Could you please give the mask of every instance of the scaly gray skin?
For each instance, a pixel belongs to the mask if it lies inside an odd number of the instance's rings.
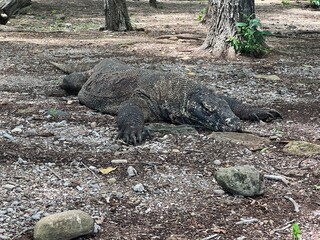
[[[242,103],[230,97],[215,94],[212,90],[199,83],[189,80],[173,74],[136,68],[130,66],[116,59],[104,59],[91,70],[84,72],[75,72],[65,77],[62,86],[66,90],[72,92],[78,92],[78,97],[80,102],[90,108],[108,114],[117,115],[117,122],[119,130],[117,138],[122,138],[128,143],[134,144],[141,143],[144,130],[144,123],[151,121],[163,121],[178,124],[189,124],[215,131],[241,131],[240,123],[240,119],[254,121],[270,121],[281,117],[280,113],[274,110],[261,108]]]

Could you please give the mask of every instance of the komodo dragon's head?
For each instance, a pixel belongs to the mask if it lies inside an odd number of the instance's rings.
[[[214,94],[206,89],[199,89],[192,94],[187,103],[187,118],[186,122],[211,130],[216,131],[231,132],[235,132],[240,131],[241,127],[240,125],[241,123],[240,118],[235,115],[230,108],[227,102],[222,99],[218,96]]]
[[[64,77],[63,81],[61,85],[61,88],[72,94],[76,94],[80,91],[82,87],[85,83],[87,81],[88,77],[85,73],[79,72],[74,72]]]

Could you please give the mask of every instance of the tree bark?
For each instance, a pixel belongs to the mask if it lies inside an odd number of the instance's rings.
[[[128,13],[126,2],[125,0],[104,0],[105,20],[105,30],[118,31],[129,31],[133,30]]]
[[[152,7],[157,8],[157,1],[155,0],[149,0],[149,5]]]
[[[5,25],[14,14],[15,14],[21,9],[30,5],[31,4],[31,0],[0,0],[0,24]]]
[[[227,41],[229,36],[235,37],[237,31],[236,24],[238,22],[246,22],[247,17],[245,16],[250,16],[255,13],[254,0],[209,0],[208,11],[211,10],[211,16],[208,33],[206,38],[201,48],[204,50],[211,52],[214,57],[231,58],[235,58],[235,52],[233,48]]]

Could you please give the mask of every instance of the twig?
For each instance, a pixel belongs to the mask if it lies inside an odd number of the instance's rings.
[[[199,35],[183,34],[174,34],[172,35],[162,35],[157,37],[157,39],[169,39],[173,37],[177,38],[175,39],[179,39],[196,40],[201,40],[202,38],[203,37]]]
[[[34,229],[34,227],[29,227],[27,228],[26,228],[11,238],[9,239],[13,240],[16,239],[23,234],[28,231],[30,231]]]
[[[239,218],[242,220],[235,223],[236,225],[243,224],[251,224],[257,222],[259,222],[259,220],[255,218],[249,219]]]
[[[287,228],[291,227],[293,222],[295,222],[295,220],[291,220],[293,221],[290,221],[287,223],[286,224],[284,227],[275,229],[274,232],[282,231],[287,229]]]
[[[100,178],[87,166],[87,165],[82,162],[80,163],[89,171],[98,179]]]
[[[243,129],[239,132],[243,133],[252,134],[252,135],[256,135],[263,138],[264,137],[270,137],[274,135],[269,133],[265,133],[258,131],[251,130],[245,129]]]
[[[62,178],[54,171],[49,167],[47,166],[45,167],[59,179],[62,180]]]
[[[289,185],[290,182],[283,176],[275,175],[264,175],[264,178],[271,179],[269,180],[274,180],[278,181],[278,180],[282,181],[285,185]]]
[[[212,234],[214,235],[211,235],[207,237],[200,239],[203,240],[210,240],[220,235],[216,234]]]
[[[300,205],[293,199],[291,197],[285,196],[283,197],[287,199],[290,201],[291,201],[294,206],[294,210],[295,212],[299,212]]]

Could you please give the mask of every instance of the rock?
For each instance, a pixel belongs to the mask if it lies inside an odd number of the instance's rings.
[[[23,130],[22,131],[23,127],[21,124],[20,126],[16,126],[15,128],[11,130],[11,133],[21,133]]]
[[[16,186],[12,184],[7,184],[3,185],[3,187],[4,189],[13,190]]]
[[[311,143],[304,141],[290,141],[283,149],[283,151],[290,154],[302,156],[306,156],[319,155],[320,153],[320,145]]]
[[[67,240],[92,233],[93,233],[94,229],[94,221],[91,216],[84,212],[80,210],[72,210],[50,215],[41,219],[35,226],[33,236],[35,240],[55,240],[60,239]]]
[[[215,160],[214,159],[213,164],[218,166],[222,164],[220,160]]]
[[[0,239],[2,240],[6,240],[9,239],[7,240],[12,239],[8,236],[4,235],[0,235]]]
[[[153,132],[158,132],[162,134],[166,134],[183,135],[194,135],[198,134],[197,130],[189,125],[177,125],[165,123],[152,123],[147,126],[148,130],[150,130],[151,134]]]
[[[222,168],[218,170],[215,174],[215,178],[220,186],[227,192],[235,195],[250,196],[261,195],[264,191],[264,179],[262,174],[252,166],[246,165],[242,166],[232,167],[226,168]]]
[[[229,132],[214,132],[207,136],[210,138],[214,138],[215,140],[232,142],[232,143],[244,145],[251,148],[256,148],[267,144],[271,141],[269,139],[261,137],[251,134],[247,133]]]
[[[0,136],[4,136],[3,137],[12,141],[16,139],[11,135],[4,131],[0,130]]]
[[[117,182],[116,178],[110,178],[107,180],[109,184],[113,184]]]
[[[145,189],[143,185],[144,184],[139,183],[137,184],[134,186],[133,185],[133,190],[136,192],[143,192]]]
[[[254,78],[269,80],[276,81],[281,80],[280,77],[279,77],[276,75],[269,75],[258,74],[254,75],[256,77]]]
[[[213,193],[217,195],[221,196],[225,194],[225,191],[220,189],[215,189],[217,190],[213,190]]]
[[[130,166],[127,168],[127,173],[129,177],[132,177],[137,175],[137,171],[134,167]]]

